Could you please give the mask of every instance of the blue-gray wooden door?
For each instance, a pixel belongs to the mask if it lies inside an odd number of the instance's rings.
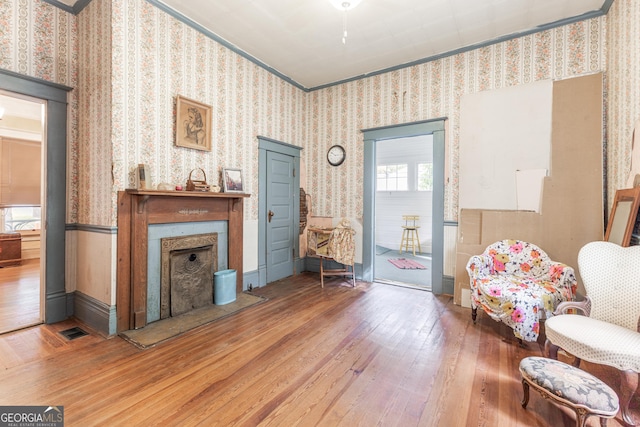
[[[269,151],[267,155],[267,234],[266,238],[267,246],[266,263],[268,283],[293,275],[293,259],[294,243],[293,239],[297,237],[294,225],[294,159],[290,156]]]

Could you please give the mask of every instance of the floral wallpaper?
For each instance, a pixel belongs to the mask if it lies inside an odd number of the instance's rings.
[[[607,108],[606,136],[608,141],[607,148],[607,161],[608,169],[607,184],[609,209],[612,205],[615,190],[627,187],[627,179],[631,164],[631,142],[634,125],[640,118],[640,3],[636,0],[615,0],[607,16],[609,27],[606,38],[607,42],[608,61],[606,104]]]
[[[143,0],[95,0],[88,6],[102,9],[107,16],[111,13],[111,113],[109,126],[104,128],[105,140],[111,139],[112,164],[101,164],[102,178],[112,173],[110,188],[99,188],[101,192],[111,193],[110,210],[96,209],[96,202],[80,206],[79,218],[103,224],[116,223],[116,191],[134,186],[132,170],[139,163],[150,164],[153,185],[164,183],[184,185],[192,169],[202,168],[207,175],[207,183],[218,182],[220,170],[224,167],[242,168],[246,191],[253,196],[245,201],[245,218],[257,220],[258,166],[258,134],[300,146],[302,139],[302,115],[305,93],[208,38]],[[178,94],[213,107],[212,152],[207,152],[174,146],[175,122],[175,98]],[[88,86],[101,86],[97,79]],[[94,184],[101,187],[105,184],[100,180]],[[100,51],[102,47],[97,44],[92,49]],[[101,200],[109,202],[108,197]]]
[[[404,69],[324,89],[309,94],[310,106],[305,113],[307,123],[304,156],[309,176],[317,177],[306,190],[311,195],[315,215],[362,217],[363,144],[360,130],[442,117],[449,118],[445,197],[445,220],[457,220],[458,208],[458,181],[460,172],[458,168],[460,99],[464,94],[522,84],[547,79],[561,79],[605,70],[606,61],[605,36],[606,18],[595,18],[489,46]],[[338,142],[347,148],[348,156],[345,168],[328,168],[324,160],[327,148]]]
[[[37,0],[0,0],[0,68],[29,76],[75,88],[78,83],[78,38],[77,17],[47,3]],[[68,97],[69,106],[68,111],[67,170],[68,181],[67,188],[68,197],[67,212],[67,222],[76,222],[76,209],[78,198],[77,186],[78,120],[78,90],[72,90]]]
[[[222,167],[242,167],[251,197],[247,202],[245,214],[247,219],[257,219],[257,134],[304,147],[302,154],[310,180],[308,189],[315,215],[362,217],[362,129],[448,116],[446,219],[457,220],[458,145],[459,104],[462,94],[549,79],[558,79],[605,70],[606,84],[606,130],[609,193],[624,185],[630,162],[630,134],[640,112],[640,5],[632,0],[615,0],[608,15],[541,32],[396,71],[307,93],[303,92],[183,24],[143,0],[93,0],[77,17],[39,0],[0,0],[0,68],[71,86],[68,163],[68,223],[115,226],[116,191],[133,186],[130,172],[139,162],[151,165],[153,182],[183,183],[191,170],[202,166],[213,181]],[[173,146],[175,97],[179,94],[214,106],[213,151],[208,153]],[[345,167],[331,168],[325,161],[327,148],[339,142],[349,150]]]
[[[111,25],[110,0],[97,0],[90,3],[79,16],[78,28],[81,35],[79,43],[79,108],[82,113],[79,119],[79,132],[81,144],[76,154],[78,160],[76,173],[78,177],[73,186],[79,197],[74,200],[74,213],[78,223],[108,226],[116,223],[111,221],[111,214],[115,206],[115,198],[112,194],[112,151],[111,136],[113,132],[111,117],[121,113],[117,108],[113,108],[111,96]]]
[[[77,71],[77,37],[76,18],[70,14],[45,2],[28,0],[0,0],[0,68],[72,87],[76,85]]]

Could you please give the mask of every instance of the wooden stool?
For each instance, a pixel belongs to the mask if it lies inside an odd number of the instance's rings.
[[[545,398],[573,409],[576,414],[576,427],[585,427],[587,417],[594,415],[600,417],[601,426],[606,426],[607,419],[615,416],[619,409],[618,397],[614,391],[602,381],[590,374],[568,364],[552,359],[540,357],[526,357],[520,361],[519,369],[522,377],[524,396],[522,403],[523,409],[527,406],[529,399],[529,386],[533,387]]]
[[[343,265],[343,268],[329,269],[324,269],[324,260],[335,261],[333,257],[327,256],[320,256],[320,269],[321,283],[321,287],[324,288],[324,276],[348,276],[351,278],[352,284],[355,289],[356,286],[356,281],[354,265]]]
[[[420,227],[415,224],[419,220],[419,216],[415,215],[403,215],[403,221],[405,221],[405,225],[402,226],[403,230],[399,253],[402,253],[403,249],[408,253],[410,246],[414,256],[416,255],[416,244],[417,242],[418,252],[421,252],[420,239],[419,240],[418,229]]]

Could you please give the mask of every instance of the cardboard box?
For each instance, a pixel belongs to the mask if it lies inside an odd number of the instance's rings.
[[[497,241],[505,239],[517,239],[533,243],[545,251],[552,260],[562,262],[574,268],[578,281],[578,292],[583,293],[577,262],[578,252],[586,243],[603,239],[602,130],[602,74],[590,75],[553,82],[550,174],[543,179],[541,207],[540,212],[509,210],[470,209],[470,206],[461,206],[459,220],[454,291],[454,304],[462,305],[462,289],[469,289],[469,277],[466,271],[466,265],[471,256],[483,253],[487,246]],[[462,180],[465,172],[460,171]]]

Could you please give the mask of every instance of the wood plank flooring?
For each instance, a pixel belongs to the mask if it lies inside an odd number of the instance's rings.
[[[39,259],[29,259],[23,260],[21,266],[9,266],[0,268],[0,333],[19,329],[41,323],[40,304],[40,264]]]
[[[191,331],[148,350],[140,350],[118,337],[106,339],[94,333],[68,342],[58,331],[81,324],[72,320],[53,325],[43,325],[0,336],[0,405],[64,405],[66,426],[175,426],[256,426],[562,426],[575,424],[571,411],[556,407],[532,391],[528,409],[521,408],[522,388],[517,366],[522,357],[541,354],[540,345],[527,343],[521,348],[508,330],[481,313],[477,325],[472,324],[469,310],[453,305],[450,297],[404,287],[358,282],[357,288],[338,278],[327,280],[322,290],[317,274],[306,273],[270,284],[253,292],[270,298],[267,302]],[[586,364],[583,368],[599,376],[617,389],[617,372]],[[634,415],[640,422],[639,400],[637,393],[634,399]],[[623,426],[619,415],[608,426]],[[599,426],[597,418],[591,418],[588,425]]]

